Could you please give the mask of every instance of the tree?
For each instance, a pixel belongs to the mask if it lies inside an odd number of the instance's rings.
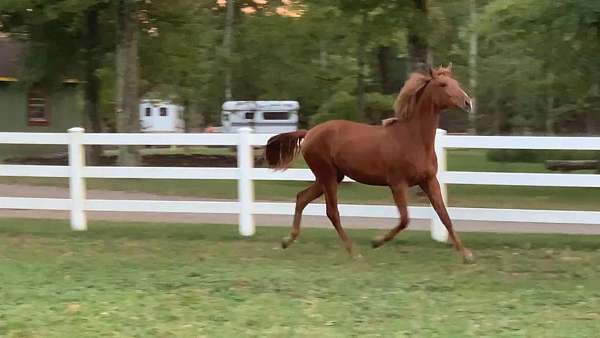
[[[226,0],[226,11],[225,26],[223,34],[223,50],[225,67],[224,68],[224,78],[225,100],[232,100],[232,74],[231,61],[233,41],[233,30],[235,15],[236,7],[235,0]]]
[[[497,91],[498,102],[516,102],[505,110],[513,115],[512,125],[526,125],[539,130],[549,130],[562,125],[562,132],[570,130],[591,133],[596,132],[597,121],[593,109],[586,109],[586,103],[593,95],[600,73],[600,67],[594,61],[600,50],[600,4],[596,2],[573,1],[549,2],[537,0],[525,1],[492,1],[484,10],[480,24],[480,29],[484,39],[486,54],[481,68],[497,68],[496,73],[503,69],[516,72],[510,74],[504,72],[508,79],[516,79],[501,91]],[[500,76],[494,85],[498,87],[505,82],[505,76]],[[527,95],[506,95],[506,91]],[[517,107],[523,111],[519,112],[512,107]],[[492,82],[481,85],[491,86]]]
[[[137,20],[137,8],[135,0],[119,0],[117,10],[118,16],[116,54],[116,63],[117,117],[117,130],[120,132],[135,132],[139,131],[139,116],[138,109],[139,104],[138,85],[139,76],[138,65],[138,44],[139,34]],[[136,147],[132,146],[119,146],[118,164],[123,165],[136,165],[139,161],[139,154]]]
[[[101,83],[97,73],[101,67],[101,48],[99,38],[99,16],[100,6],[95,5],[86,9],[85,14],[85,29],[83,34],[85,45],[85,53],[83,69],[84,84],[84,113],[86,120],[86,129],[96,133],[102,132],[102,125],[100,115],[100,97]],[[92,164],[98,164],[102,155],[102,147],[98,145],[93,145],[89,153],[88,162]]]
[[[408,47],[410,71],[421,70],[423,66],[432,62],[432,58],[429,46],[428,35],[429,31],[428,18],[428,4],[427,0],[414,0],[414,9],[408,24]]]
[[[478,34],[476,28],[477,27],[478,13],[477,0],[470,0],[469,8],[470,14],[469,27],[470,25],[469,44],[469,83],[472,94],[472,99],[471,110],[469,113],[469,131],[473,134],[477,134],[477,100],[476,96],[477,88],[477,70],[478,48]]]

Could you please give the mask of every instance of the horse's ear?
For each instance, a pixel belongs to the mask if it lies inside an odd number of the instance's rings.
[[[434,77],[434,72],[435,74],[433,67],[430,65],[428,65],[427,68],[427,75],[431,78],[433,79]]]
[[[447,67],[446,69],[450,72],[452,72],[452,66],[453,66],[452,62],[450,62]]]

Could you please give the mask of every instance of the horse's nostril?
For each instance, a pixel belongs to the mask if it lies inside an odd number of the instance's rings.
[[[470,100],[465,100],[465,106],[470,107],[471,105],[471,104]]]

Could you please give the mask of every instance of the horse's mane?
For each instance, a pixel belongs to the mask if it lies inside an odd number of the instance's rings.
[[[416,110],[418,95],[423,88],[428,84],[431,79],[431,77],[418,72],[413,72],[410,76],[402,88],[394,103],[394,109],[395,117],[401,120],[406,120],[411,118]]]
[[[413,72],[405,83],[395,101],[393,106],[395,115],[396,118],[400,120],[408,120],[413,116],[417,106],[418,99],[420,96],[422,90],[433,78],[441,75],[452,76],[451,69],[451,64],[448,68],[441,67],[441,66],[435,69],[430,69],[428,76],[420,72]]]

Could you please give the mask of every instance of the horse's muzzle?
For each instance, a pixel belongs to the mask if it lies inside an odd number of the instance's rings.
[[[465,99],[464,101],[464,105],[463,105],[462,109],[468,113],[471,112],[472,108],[472,100],[470,99]]]

